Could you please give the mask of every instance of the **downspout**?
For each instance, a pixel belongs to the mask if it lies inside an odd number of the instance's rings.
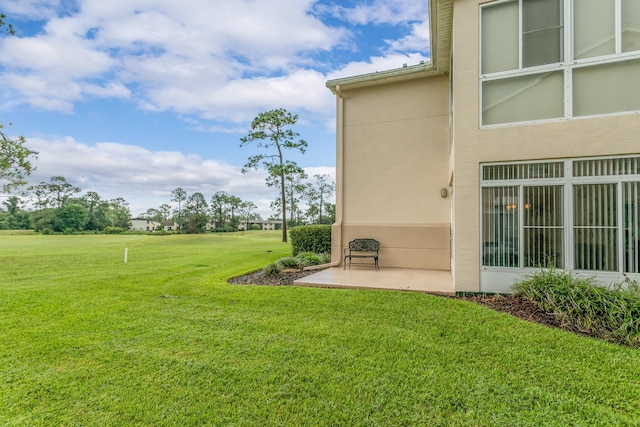
[[[339,266],[342,262],[342,249],[343,245],[342,241],[343,203],[343,184],[344,152],[344,98],[340,85],[335,85],[335,91],[337,98],[337,116],[336,149],[336,216],[334,224],[332,226],[332,253],[334,244],[334,237],[338,244],[337,259],[333,259],[328,263],[304,268],[304,270],[316,270]]]

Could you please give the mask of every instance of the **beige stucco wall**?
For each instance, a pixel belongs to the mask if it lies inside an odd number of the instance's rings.
[[[380,267],[397,267],[449,269],[450,199],[441,197],[441,188],[448,188],[448,118],[449,92],[447,75],[343,91],[338,97],[337,192],[338,202],[337,223],[333,229],[333,260],[341,259],[342,250],[352,238],[370,237],[381,241]]]
[[[457,291],[480,291],[479,171],[482,162],[528,160],[640,153],[640,115],[633,114],[587,119],[575,119],[555,122],[479,129],[479,5],[488,2],[476,0],[456,0],[454,6],[453,68],[454,94],[454,125],[453,132],[455,155],[453,159],[455,204],[454,209],[455,225],[454,230],[455,286]]]

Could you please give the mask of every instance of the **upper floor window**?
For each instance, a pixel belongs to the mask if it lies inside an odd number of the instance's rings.
[[[481,124],[487,125],[599,115],[640,110],[640,0],[507,0],[490,3],[481,7],[481,48],[480,67],[482,95],[482,107]]]
[[[482,18],[482,73],[485,74],[561,62],[563,58],[563,13],[562,0],[528,0],[521,3],[519,0],[512,0],[483,8]]]

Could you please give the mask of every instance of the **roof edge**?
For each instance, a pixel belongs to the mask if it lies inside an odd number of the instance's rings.
[[[326,85],[334,94],[338,94],[345,90],[367,87],[397,82],[448,74],[450,70],[453,9],[454,0],[428,0],[429,8],[430,38],[430,61],[411,66],[406,65],[402,68],[336,79],[327,81]]]
[[[412,66],[406,66],[402,68],[366,74],[362,75],[330,80],[326,82],[326,86],[335,94],[339,91],[354,89],[417,79],[446,74],[445,72],[435,69],[430,62]]]

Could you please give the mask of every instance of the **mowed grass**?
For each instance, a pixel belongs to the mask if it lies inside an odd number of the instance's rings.
[[[415,293],[383,291],[228,285],[227,278],[255,270],[291,252],[277,232],[251,232],[242,234],[150,236],[56,236],[0,235],[0,425],[55,426],[325,426],[640,425],[640,352],[522,321],[468,302]],[[128,264],[123,263],[124,249],[128,247]]]

